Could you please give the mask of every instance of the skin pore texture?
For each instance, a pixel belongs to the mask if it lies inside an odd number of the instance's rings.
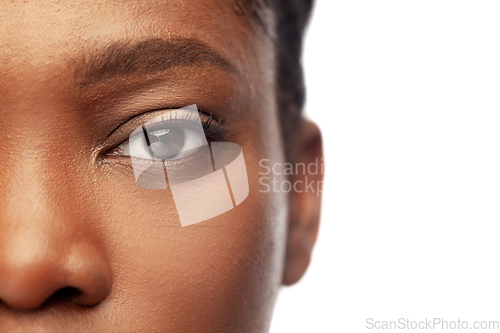
[[[258,29],[235,10],[233,0],[101,1],[2,1],[0,5],[0,247],[0,332],[267,332],[279,286],[296,283],[306,270],[318,230],[320,199],[315,193],[261,193],[259,160],[264,159],[283,164],[285,160],[280,124],[275,93],[273,44],[264,31]],[[234,142],[242,147],[247,168],[250,193],[244,202],[224,214],[185,228],[181,227],[170,190],[147,190],[136,185],[129,157],[107,154],[126,141],[136,127],[163,112],[192,104],[222,122],[225,131],[217,140]],[[316,126],[306,120],[298,131],[297,162],[309,163],[321,156],[321,136]]]

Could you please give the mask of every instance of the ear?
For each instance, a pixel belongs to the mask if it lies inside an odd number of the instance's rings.
[[[320,218],[321,198],[321,193],[323,178],[323,164],[322,141],[321,133],[317,125],[307,120],[303,120],[301,135],[297,142],[296,158],[293,165],[294,173],[291,180],[296,187],[292,189],[290,199],[290,206],[291,208],[289,220],[287,250],[283,280],[283,285],[290,285],[296,283],[304,274],[309,264],[314,244],[315,244],[318,232]],[[303,164],[306,168],[301,168]]]

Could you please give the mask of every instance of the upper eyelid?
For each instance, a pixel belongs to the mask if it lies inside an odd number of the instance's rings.
[[[180,119],[162,119],[154,122],[151,122],[151,120],[148,121],[149,125],[148,127],[150,127],[149,131],[153,131],[161,129],[167,127],[165,126],[180,127],[184,129],[198,129],[198,126],[195,127],[196,122],[192,120]],[[142,136],[142,132],[133,136],[129,136],[129,141],[135,141],[137,138]],[[183,125],[188,125],[192,124],[193,126],[174,126],[176,125],[180,125],[181,121]],[[154,117],[153,120],[155,119]],[[202,123],[203,125],[203,120]],[[140,125],[143,126],[145,125]]]
[[[131,133],[138,127],[143,125],[149,121],[161,115],[164,115],[176,111],[180,111],[177,109],[158,109],[155,110],[143,112],[132,117],[126,120],[120,125],[111,132],[107,137],[108,138],[118,134],[123,134],[124,131],[128,131]],[[182,119],[177,118],[173,118],[170,120],[176,120],[178,121]],[[203,116],[200,114],[201,118]]]
[[[150,121],[161,116],[162,116],[162,121],[166,120],[171,121],[178,121],[183,119],[179,117],[170,117],[167,119],[163,118],[167,115],[178,114],[182,113],[177,109],[163,109],[159,110],[150,111],[139,114],[128,120],[117,128],[115,132],[122,128],[126,126],[127,127],[132,126],[134,129],[145,124]],[[183,114],[188,114],[188,111],[182,111]]]
[[[221,120],[215,118],[210,114],[205,114],[200,112],[194,116],[192,112],[181,111],[187,117],[177,117],[175,116],[179,110],[172,110],[155,116],[150,119],[138,124],[140,126],[148,124],[151,130],[156,130],[166,127],[164,126],[180,127],[186,129],[199,130],[198,121],[200,121],[204,132],[211,127],[217,126],[217,133],[204,133],[207,137],[214,139],[212,136],[220,136],[224,133],[224,129],[221,123]]]
[[[153,120],[162,116],[162,119],[156,122],[153,122],[150,124],[154,126],[163,121],[168,121],[172,123],[174,122],[185,121],[185,119],[174,118],[170,117],[167,119],[163,118],[168,114],[172,114],[172,113],[176,114],[180,110],[174,109],[170,110],[165,108],[164,110],[160,110],[150,111],[137,115],[131,119],[130,119],[118,127],[110,136],[114,133],[119,132],[126,128],[131,128],[130,132],[131,133],[139,127],[143,126],[147,123]],[[130,139],[130,135],[129,133],[128,139]],[[187,112],[183,111],[184,112],[187,114]]]
[[[161,121],[168,121],[172,126],[184,124],[183,128],[190,127],[185,124],[194,124],[194,117],[182,117],[182,114],[187,115],[193,112],[185,111],[181,109],[162,109],[160,110],[149,111],[137,115],[125,122],[113,131],[106,139],[109,143],[100,144],[100,156],[104,156],[126,142],[130,140],[130,135],[135,129],[156,118],[163,116]],[[207,113],[199,110],[198,114],[200,118],[207,139],[215,140],[227,133],[222,123],[222,119],[213,117],[211,113]],[[210,131],[210,126],[217,127],[214,131]],[[168,114],[169,118],[163,118]],[[211,125],[215,122],[215,126]]]

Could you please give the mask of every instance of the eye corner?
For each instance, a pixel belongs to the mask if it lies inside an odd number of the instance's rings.
[[[200,110],[200,119],[202,119],[202,125],[204,133],[208,141],[215,141],[221,139],[226,133],[226,129],[221,117],[214,117],[212,113],[205,113]]]
[[[122,153],[122,148],[123,143],[118,146],[108,151],[104,154],[104,156],[109,157],[114,157],[125,156]]]
[[[135,139],[135,137],[130,136],[124,140],[122,139],[120,143],[118,144],[111,145],[105,149],[105,153],[101,155],[108,157],[130,156],[130,154],[126,151],[130,149],[128,147],[132,141],[133,143]]]

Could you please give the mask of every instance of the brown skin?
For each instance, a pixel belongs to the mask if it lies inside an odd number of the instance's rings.
[[[114,1],[50,1],[4,1],[0,5],[0,280],[0,326],[2,332],[248,332],[267,332],[279,285],[296,283],[307,268],[318,228],[320,198],[314,193],[261,193],[259,160],[266,158],[279,163],[285,162],[274,89],[273,45],[265,34],[235,12],[232,0],[187,0],[126,2]],[[141,189],[135,182],[129,158],[105,155],[124,141],[137,125],[150,119],[149,111],[175,108],[193,104],[222,118],[226,131],[222,140],[238,143],[243,149],[249,178],[250,194],[242,204],[229,212],[189,227],[180,226],[170,191]],[[232,73],[204,61],[180,65],[159,72],[110,78],[102,82],[84,86],[76,73],[80,59],[117,42],[135,43],[154,38],[169,39],[184,38],[203,42],[227,59],[235,69]],[[317,126],[305,121],[298,145],[298,162],[309,163],[321,156],[321,138]]]

